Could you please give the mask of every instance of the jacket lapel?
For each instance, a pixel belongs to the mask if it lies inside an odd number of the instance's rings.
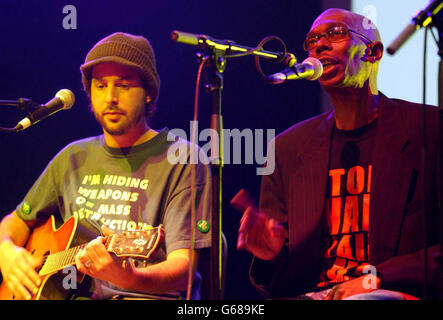
[[[410,146],[408,134],[405,128],[405,119],[398,105],[382,94],[380,98],[378,127],[372,159],[373,167],[373,173],[371,190],[369,238],[371,263],[376,264],[395,255],[403,214],[403,210],[406,200],[411,175],[412,165],[410,158],[406,156],[406,151]]]
[[[323,210],[325,201],[326,188],[329,160],[329,153],[331,136],[334,120],[332,111],[326,117],[312,132],[309,137],[303,145],[297,157],[297,169],[292,175],[290,181],[290,213],[289,218],[291,219],[290,224],[297,226],[305,226],[302,228],[297,227],[297,233],[292,235],[293,242],[293,246],[306,245],[308,241],[312,245],[311,250],[315,248],[315,244],[309,241],[322,225]]]

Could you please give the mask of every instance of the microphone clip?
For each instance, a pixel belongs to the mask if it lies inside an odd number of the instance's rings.
[[[16,100],[0,100],[0,106],[16,107],[17,108],[21,111],[27,113],[32,112],[40,106],[39,104],[30,99],[26,98],[20,98]]]
[[[286,52],[284,60],[285,65],[286,65],[291,68],[297,63],[297,59],[294,54],[287,52]]]
[[[37,103],[30,99],[26,98],[19,98],[17,107],[23,112],[27,113],[29,115],[36,110],[41,107],[41,104]]]

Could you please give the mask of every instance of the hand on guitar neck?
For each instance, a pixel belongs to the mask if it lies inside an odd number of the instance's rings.
[[[78,253],[75,258],[76,269],[80,272],[100,280],[111,282],[121,288],[125,288],[130,287],[135,280],[131,280],[134,278],[134,269],[131,263],[127,263],[127,259],[119,257],[109,252],[105,245],[107,241],[107,237],[111,236],[115,233],[110,229],[105,226],[101,227],[104,237],[98,237],[89,243],[82,249]]]
[[[271,260],[275,258],[282,249],[287,233],[283,226],[276,220],[268,216],[259,210],[253,198],[248,193],[246,190],[242,189],[237,194],[231,201],[231,204],[234,208],[243,213],[240,223],[237,245],[237,249],[242,250],[247,250],[255,256],[263,260]]]

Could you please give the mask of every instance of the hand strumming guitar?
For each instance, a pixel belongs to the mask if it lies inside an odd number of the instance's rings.
[[[41,280],[36,270],[42,263],[42,259],[37,258],[25,249],[17,244],[25,241],[29,232],[29,228],[14,212],[5,217],[2,223],[0,233],[2,236],[0,243],[0,270],[4,281],[16,299],[23,299],[30,300],[37,292],[41,284]],[[8,237],[5,231],[8,227],[15,231],[14,238]]]

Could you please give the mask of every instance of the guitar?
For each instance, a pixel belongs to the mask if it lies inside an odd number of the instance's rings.
[[[69,296],[70,290],[63,288],[63,278],[67,276],[60,271],[67,267],[75,265],[75,257],[78,252],[88,244],[86,243],[71,247],[77,230],[78,222],[76,217],[70,217],[60,228],[56,229],[54,215],[47,219],[36,225],[29,237],[25,248],[33,255],[43,260],[42,266],[38,269],[38,273],[41,278],[42,282],[37,294],[32,296],[32,300],[42,300],[65,299]],[[148,260],[158,247],[163,239],[164,231],[163,224],[153,228],[141,231],[127,231],[120,234],[113,234],[104,238],[106,239],[105,246],[108,252],[112,253],[119,257]],[[14,300],[14,295],[3,280],[0,286],[0,300]]]

